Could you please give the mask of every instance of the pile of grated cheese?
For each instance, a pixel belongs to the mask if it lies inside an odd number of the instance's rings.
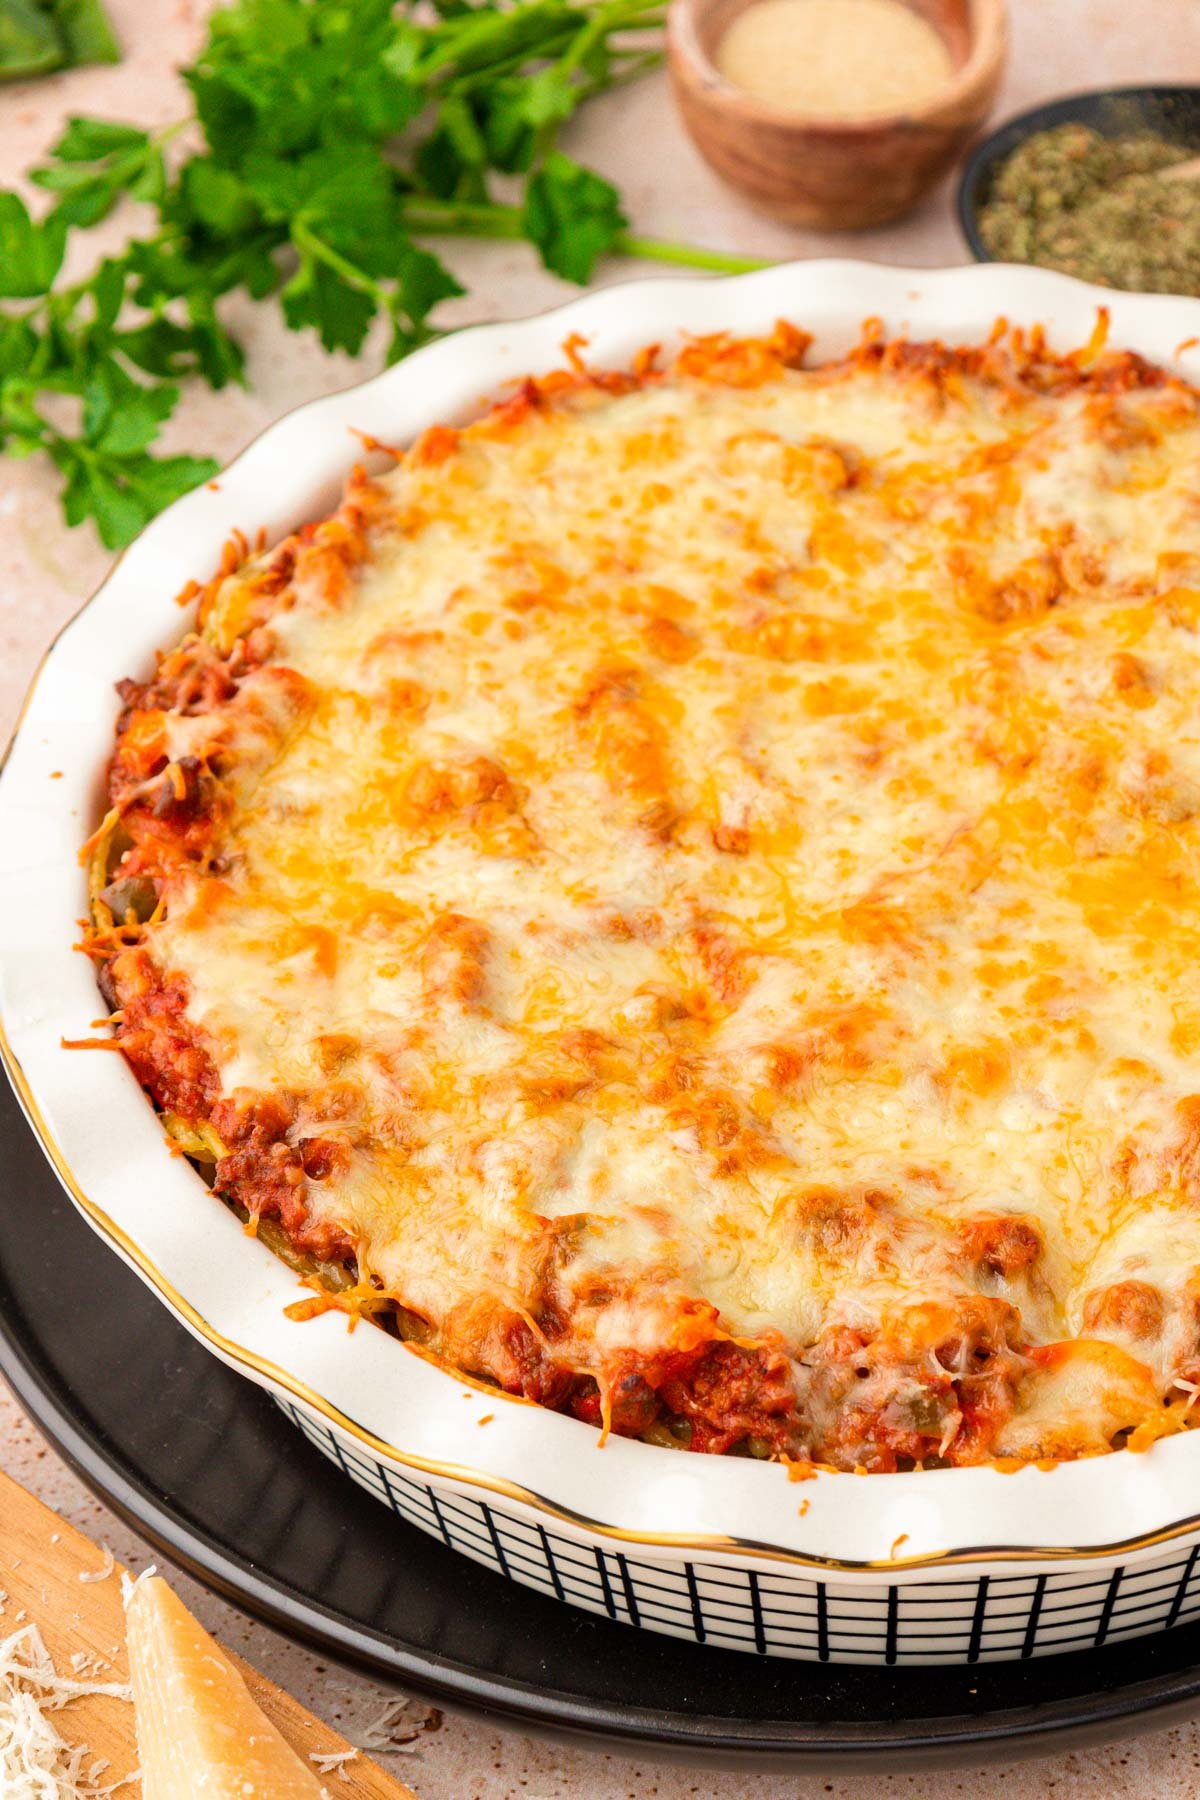
[[[136,1778],[132,1776],[101,1785],[108,1763],[103,1757],[92,1757],[86,1745],[68,1745],[48,1715],[85,1696],[110,1696],[130,1702],[132,1694],[129,1684],[73,1679],[59,1674],[36,1625],[28,1624],[0,1642],[0,1795],[5,1800],[102,1800]]]

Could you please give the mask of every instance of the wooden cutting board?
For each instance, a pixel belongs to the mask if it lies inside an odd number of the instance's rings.
[[[0,1473],[0,1588],[4,1593],[0,1637],[7,1636],[28,1620],[36,1623],[61,1674],[71,1675],[71,1655],[81,1651],[105,1660],[87,1679],[124,1682],[128,1679],[119,1563],[104,1580],[80,1581],[80,1574],[105,1568],[105,1552],[10,1479]],[[52,1715],[56,1728],[70,1744],[86,1743],[93,1756],[110,1759],[105,1782],[130,1774],[138,1767],[133,1706],[122,1700],[101,1696],[80,1698]],[[298,1753],[345,1751],[348,1741],[311,1714],[298,1701],[224,1647],[258,1703]],[[417,1800],[417,1795],[361,1754],[330,1779],[330,1792],[345,1800]],[[141,1791],[136,1785],[124,1791],[132,1797]]]

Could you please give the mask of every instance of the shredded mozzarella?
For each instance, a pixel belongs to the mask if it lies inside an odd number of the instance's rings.
[[[314,1751],[309,1753],[309,1759],[316,1767],[320,1774],[338,1774],[344,1776],[347,1764],[359,1758],[360,1752],[357,1747],[352,1746],[342,1751],[322,1752]]]
[[[102,1800],[138,1777],[129,1776],[100,1787],[97,1783],[108,1767],[107,1759],[92,1757],[87,1744],[69,1745],[48,1716],[80,1697],[105,1695],[130,1702],[132,1695],[127,1683],[79,1681],[59,1674],[36,1625],[29,1625],[0,1642],[0,1794],[7,1800]]]
[[[407,1697],[400,1697],[388,1702],[368,1725],[357,1747],[375,1755],[416,1754],[418,1741],[428,1725],[431,1712],[429,1708],[423,1717],[414,1716],[417,1703]]]
[[[82,1583],[97,1583],[106,1580],[113,1573],[115,1566],[115,1559],[111,1548],[106,1544],[102,1544],[101,1548],[103,1552],[104,1561],[99,1569],[91,1571],[82,1570],[78,1572],[77,1579]]]

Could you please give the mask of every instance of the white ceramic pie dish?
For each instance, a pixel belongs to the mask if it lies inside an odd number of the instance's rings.
[[[931,272],[831,261],[796,264],[726,281],[651,281],[600,292],[533,320],[466,330],[355,389],[305,406],[266,431],[213,486],[194,491],[152,524],[52,647],[37,677],[0,781],[0,1047],[24,1107],[66,1187],[94,1226],[215,1354],[271,1390],[302,1430],[402,1515],[516,1579],[635,1624],[753,1651],[848,1660],[969,1660],[1045,1653],[1160,1628],[1200,1614],[1200,1433],[1165,1440],[1149,1451],[1006,1475],[985,1467],[865,1478],[825,1473],[797,1487],[775,1464],[688,1455],[614,1437],[604,1447],[583,1423],[466,1383],[369,1326],[350,1334],[337,1313],[296,1325],[283,1312],[297,1294],[295,1277],[215,1202],[190,1164],[168,1155],[154,1114],[120,1056],[63,1051],[60,1039],[84,1037],[100,1009],[91,964],[72,949],[87,900],[76,850],[98,815],[116,713],[113,682],[148,671],[154,650],[181,632],[173,597],[189,577],[206,575],[233,528],[274,538],[329,508],[361,448],[352,431],[402,444],[432,422],[469,417],[508,380],[558,365],[567,334],[583,333],[594,365],[620,365],[642,344],[713,330],[759,331],[783,315],[815,334],[814,358],[838,353],[856,340],[864,316],[879,314],[890,332],[967,341],[985,336],[998,316],[1044,327],[1057,349],[1087,341],[1100,303],[1110,308],[1112,340],[1200,379],[1195,301],[1108,293],[1043,271],[994,265]]]

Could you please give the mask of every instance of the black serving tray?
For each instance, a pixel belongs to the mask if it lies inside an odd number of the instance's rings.
[[[536,1730],[625,1746],[629,1751],[741,1769],[897,1769],[1034,1755],[1174,1720],[1200,1699],[1200,1625],[1094,1652],[1017,1663],[887,1670],[807,1664],[693,1646],[576,1611],[491,1574],[402,1523],[343,1476],[292,1427],[267,1394],[217,1361],[91,1231],[62,1190],[5,1082],[0,1081],[0,1369],[27,1411],[92,1489],[175,1563],[277,1628],[408,1688]]]

